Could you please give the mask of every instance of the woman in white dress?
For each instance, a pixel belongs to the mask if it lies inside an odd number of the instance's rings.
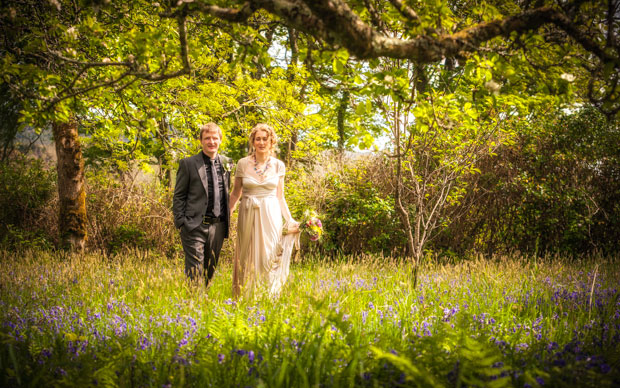
[[[241,295],[248,297],[262,290],[267,290],[272,297],[278,295],[289,274],[290,259],[294,246],[299,244],[299,224],[292,217],[284,197],[284,182],[285,168],[284,163],[273,156],[277,139],[273,128],[266,124],[258,124],[252,130],[249,138],[250,148],[250,155],[240,159],[236,169],[233,189],[230,195],[229,205],[231,214],[239,200],[239,208],[233,279],[233,294],[236,298]],[[285,227],[288,232],[285,236],[283,233]]]

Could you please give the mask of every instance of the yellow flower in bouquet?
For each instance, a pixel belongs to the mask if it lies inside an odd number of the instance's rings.
[[[316,212],[312,210],[306,210],[304,213],[304,218],[300,225],[301,232],[307,234],[311,241],[319,241],[323,233],[322,224]]]

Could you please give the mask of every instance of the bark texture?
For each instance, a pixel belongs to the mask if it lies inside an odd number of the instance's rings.
[[[84,173],[84,164],[76,122],[62,123],[57,122],[52,125],[54,136],[57,160],[59,203],[59,222],[60,240],[63,248],[78,251],[84,251],[87,236],[87,224],[85,200]]]

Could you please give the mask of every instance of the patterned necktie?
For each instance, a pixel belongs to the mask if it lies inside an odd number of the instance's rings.
[[[211,159],[211,171],[213,186],[214,199],[213,200],[213,213],[215,217],[219,217],[220,213],[220,200],[219,181],[215,163],[215,159]]]

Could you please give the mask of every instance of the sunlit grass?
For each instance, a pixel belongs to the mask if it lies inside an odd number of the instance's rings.
[[[278,299],[259,294],[254,300],[231,300],[231,265],[223,260],[209,289],[184,279],[183,264],[148,252],[134,252],[105,259],[97,255],[75,256],[38,252],[0,253],[1,363],[3,385],[132,386],[429,386],[613,386],[619,383],[620,335],[619,269],[614,261],[607,259],[572,261],[560,259],[531,261],[515,258],[464,261],[456,264],[428,264],[423,270],[417,290],[411,290],[411,267],[397,260],[373,257],[341,258],[334,260],[307,259],[293,264],[289,281]]]

